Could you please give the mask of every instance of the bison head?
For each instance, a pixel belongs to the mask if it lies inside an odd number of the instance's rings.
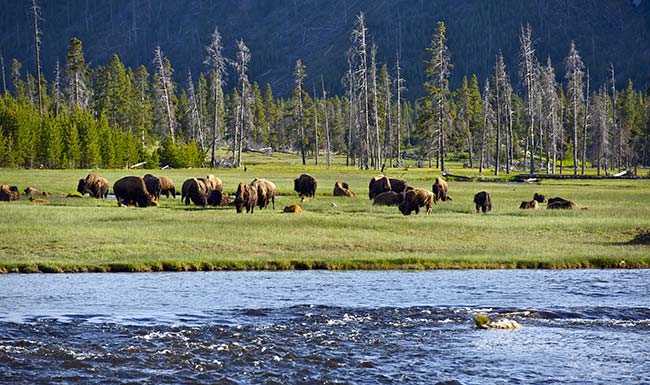
[[[81,195],[83,195],[87,193],[89,193],[88,187],[86,182],[85,179],[80,179],[78,183],[77,190]]]

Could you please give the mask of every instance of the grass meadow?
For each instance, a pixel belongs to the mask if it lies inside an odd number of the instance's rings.
[[[650,268],[650,246],[627,243],[641,230],[650,229],[650,180],[585,180],[567,181],[545,180],[538,184],[513,184],[502,179],[489,182],[449,182],[449,194],[454,201],[438,203],[429,217],[422,210],[419,215],[403,216],[396,207],[375,207],[368,198],[368,180],[378,172],[342,166],[340,157],[330,170],[320,165],[303,167],[296,156],[281,154],[268,157],[257,154],[245,154],[246,169],[194,169],[150,170],[154,174],[172,177],[179,191],[177,198],[161,198],[160,207],[142,208],[118,207],[114,199],[66,198],[67,193],[76,193],[77,181],[92,171],[106,177],[111,184],[125,175],[144,175],[148,170],[48,170],[0,169],[0,182],[18,186],[20,190],[32,186],[51,193],[47,203],[34,203],[23,197],[17,202],[0,202],[0,272],[87,272],[219,270],[349,269],[592,268]],[[224,190],[232,194],[240,181],[250,182],[255,176],[270,179],[279,187],[274,209],[256,210],[254,214],[236,214],[233,207],[205,208],[183,205],[180,201],[180,187],[186,178],[203,176],[212,173],[224,180]],[[527,210],[518,209],[521,200],[531,200],[535,192],[567,198],[577,203],[576,210]],[[410,168],[386,170],[389,176],[405,178],[412,186],[429,189],[439,170]],[[302,204],[293,189],[293,179],[305,171],[318,180],[317,196]],[[475,214],[472,196],[483,189],[492,195],[493,209],[488,215]],[[332,197],[332,189],[337,180],[347,181],[357,198]],[[300,214],[282,214],[282,207],[299,202],[305,211]],[[476,171],[464,170],[461,165],[452,163],[450,173],[476,176]]]

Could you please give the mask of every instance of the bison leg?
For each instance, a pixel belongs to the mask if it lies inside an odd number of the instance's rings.
[[[427,211],[427,215],[431,215],[432,213],[432,206],[429,204],[426,205]]]

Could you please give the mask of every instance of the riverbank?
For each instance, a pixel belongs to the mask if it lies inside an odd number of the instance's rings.
[[[650,180],[542,181],[538,184],[450,182],[449,193],[454,201],[435,204],[432,215],[402,216],[396,207],[376,207],[367,197],[368,181],[375,172],[340,167],[329,170],[282,164],[251,164],[244,170],[213,170],[224,182],[224,190],[233,194],[237,183],[262,176],[275,182],[282,197],[276,200],[276,209],[256,210],[253,215],[236,214],[234,208],[201,208],[184,206],[178,198],[161,198],[160,207],[143,209],[117,207],[114,200],[64,198],[65,194],[75,192],[77,180],[87,174],[89,170],[0,170],[0,183],[16,184],[21,190],[30,185],[53,194],[45,203],[33,203],[24,198],[16,202],[0,202],[3,224],[0,230],[0,273],[52,272],[108,272],[216,270],[359,269],[482,269],[527,268],[561,269],[582,268],[650,268],[650,246],[629,243],[641,230],[650,229]],[[576,210],[528,210],[519,210],[520,201],[531,200],[535,192],[570,199],[578,204]],[[389,176],[404,177],[412,186],[429,189],[440,171],[425,169],[388,171]],[[305,171],[318,179],[317,196],[302,204],[293,192],[293,179]],[[211,171],[204,169],[188,170],[156,170],[152,173],[172,177],[178,188],[186,178],[203,176]],[[475,214],[472,196],[483,189],[492,195],[493,209],[488,215]],[[332,197],[332,189],[337,180],[346,181],[357,194],[356,198]],[[101,170],[111,183],[125,175],[144,175],[144,170]],[[301,204],[305,211],[301,214],[281,214],[282,207],[294,203]]]

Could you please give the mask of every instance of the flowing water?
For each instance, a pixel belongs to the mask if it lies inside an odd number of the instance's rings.
[[[650,270],[602,270],[556,271],[508,270],[502,271],[356,272],[236,272],[40,275],[0,275],[0,384],[435,384],[444,380],[467,384],[650,384]],[[523,328],[515,330],[475,330],[472,317],[479,313],[517,321]]]

